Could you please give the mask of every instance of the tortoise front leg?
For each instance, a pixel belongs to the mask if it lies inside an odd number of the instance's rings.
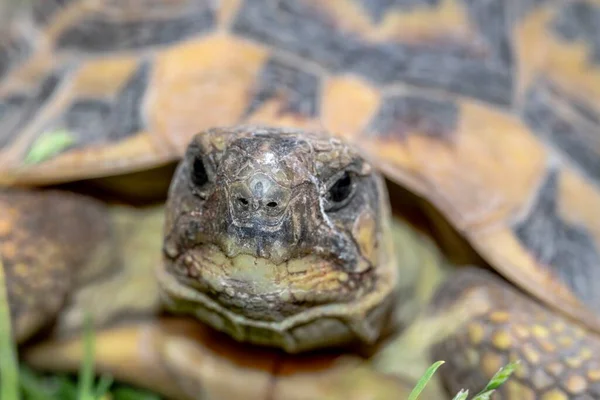
[[[511,286],[500,278],[486,271],[468,268],[455,275],[439,289],[431,304],[433,310],[429,318],[438,318],[443,315],[456,321],[451,331],[447,329],[432,348],[432,358],[446,360],[446,364],[439,371],[446,386],[454,393],[463,388],[469,388],[471,392],[480,390],[501,367],[511,361],[520,360],[520,364],[514,374],[500,390],[497,399],[523,400],[530,399],[585,399],[600,398],[600,336],[580,326],[575,322],[547,308]]]
[[[56,317],[75,288],[82,283],[105,273],[111,267],[112,243],[111,227],[107,221],[107,210],[101,203],[82,196],[54,191],[34,191],[18,189],[1,189],[0,194],[0,252],[5,276],[12,319],[14,337],[17,342],[22,342]]]
[[[119,318],[155,315],[159,307],[159,297],[155,271],[161,261],[162,227],[164,215],[162,206],[137,209],[125,206],[107,206],[102,202],[86,196],[60,191],[27,190],[12,188],[0,189],[0,253],[6,279],[15,341],[21,343],[42,328],[52,323],[56,334],[76,334],[83,324],[85,315],[89,315],[97,327]]]

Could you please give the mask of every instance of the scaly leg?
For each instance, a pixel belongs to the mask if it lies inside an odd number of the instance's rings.
[[[447,360],[439,372],[446,386],[454,393],[463,388],[469,388],[472,393],[481,389],[502,366],[511,361],[520,360],[520,365],[514,374],[500,390],[496,399],[523,400],[532,399],[600,399],[600,338],[597,334],[587,330],[573,321],[542,305],[486,270],[467,268],[449,279],[438,291],[432,302],[430,318],[442,320],[441,316],[452,319],[453,323],[447,325],[432,348],[432,358]]]
[[[112,258],[111,226],[107,222],[107,210],[101,203],[84,197],[65,193],[20,190],[3,188],[0,192],[0,252],[6,280],[14,336],[17,343],[25,340],[56,317],[75,288],[83,282],[104,274],[111,268]]]
[[[15,340],[20,343],[52,322],[55,331],[61,334],[76,333],[83,323],[85,315],[89,315],[97,327],[121,317],[146,316],[158,312],[159,297],[155,271],[161,261],[162,227],[164,215],[162,206],[138,209],[124,206],[108,206],[90,197],[59,191],[26,190],[13,188],[0,190],[0,250],[7,286]]]

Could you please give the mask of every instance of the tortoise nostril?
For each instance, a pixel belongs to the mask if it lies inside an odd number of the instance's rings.
[[[239,198],[238,199],[238,200],[242,205],[247,206],[249,203],[250,202],[246,199],[241,197]]]
[[[267,206],[271,208],[273,208],[277,207],[278,203],[274,201],[270,201],[272,202],[267,203]]]

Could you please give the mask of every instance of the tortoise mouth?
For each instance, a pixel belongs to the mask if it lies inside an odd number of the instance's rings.
[[[276,263],[269,259],[245,254],[230,257],[215,244],[200,244],[185,252],[172,261],[167,261],[166,268],[180,286],[188,289],[188,295],[193,291],[232,313],[251,320],[272,322],[281,321],[315,307],[331,304],[350,302],[372,290],[373,284],[372,274],[367,271],[357,274],[349,274],[331,261],[315,255],[309,255]]]
[[[317,271],[323,272],[329,265],[323,262],[315,264],[315,259],[308,257],[290,261],[314,267],[314,273],[297,273],[287,272],[272,276],[269,282],[263,281],[264,287],[249,285],[235,281],[223,266],[214,264],[212,269],[204,262],[189,262],[190,257],[198,256],[198,249],[185,254],[177,260],[165,262],[158,270],[158,280],[163,304],[167,310],[175,313],[192,315],[213,328],[227,334],[236,340],[264,346],[280,348],[291,354],[326,347],[343,346],[357,342],[371,344],[377,340],[390,315],[395,296],[394,279],[374,279],[374,288],[369,291],[359,288],[346,291],[332,288],[339,287],[332,283],[329,290],[323,290],[327,285]],[[287,270],[284,266],[271,263],[267,260],[249,256],[239,256],[231,259],[231,265],[246,266],[263,263],[261,277],[269,277],[264,271]],[[186,258],[193,268],[212,271],[194,277],[172,272]],[[331,276],[346,285],[351,280],[339,279],[341,273],[330,270]],[[393,271],[393,261],[384,269]],[[232,295],[227,291],[245,289]],[[301,283],[295,288],[293,282],[295,278]],[[301,300],[300,293],[306,296]]]

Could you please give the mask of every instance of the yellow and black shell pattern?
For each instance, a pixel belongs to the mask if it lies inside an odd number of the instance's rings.
[[[600,170],[600,2],[591,0],[556,1],[454,0],[176,0],[42,0],[14,12],[10,23],[2,27],[0,45],[0,176],[5,184],[41,184],[136,171],[178,159],[193,134],[209,127],[252,123],[326,129],[353,142],[389,177],[431,201],[497,270],[528,293],[584,322],[591,330],[600,328]],[[59,137],[46,157],[36,157],[38,147]]]

